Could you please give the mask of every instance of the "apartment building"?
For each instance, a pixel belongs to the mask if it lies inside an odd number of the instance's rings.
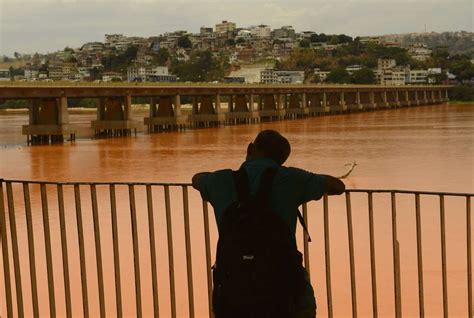
[[[300,83],[304,83],[304,71],[277,71],[273,69],[265,69],[260,72],[260,82],[264,84],[273,84],[282,83],[287,84]]]
[[[48,67],[48,75],[49,79],[56,80],[62,80],[63,76],[63,69],[61,64],[53,64]]]
[[[410,70],[409,73],[407,82],[411,84],[425,84],[428,82],[428,78],[429,72],[428,70]]]
[[[0,81],[10,81],[11,79],[10,71],[7,69],[0,69]]]
[[[174,75],[169,74],[168,67],[166,66],[158,66],[148,67],[140,66],[138,67],[129,67],[127,70],[127,79],[129,82],[136,81],[143,81],[166,82],[175,82],[178,78]]]
[[[426,61],[431,55],[432,54],[432,50],[425,44],[421,43],[417,43],[410,46],[408,50],[409,53],[412,58],[419,61]]]
[[[254,26],[250,28],[250,32],[253,37],[258,38],[270,38],[271,36],[271,27],[267,25],[265,25],[261,24],[263,25]]]
[[[236,28],[236,23],[223,20],[222,22],[215,25],[215,32],[218,33],[225,33],[234,31]]]

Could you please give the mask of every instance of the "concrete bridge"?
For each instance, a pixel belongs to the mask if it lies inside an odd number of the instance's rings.
[[[90,123],[97,136],[128,136],[140,126],[139,122],[132,120],[131,114],[132,96],[149,99],[149,116],[143,119],[150,132],[183,129],[187,127],[207,127],[228,124],[251,123],[268,120],[280,120],[339,113],[367,111],[408,106],[429,105],[448,101],[449,86],[397,86],[353,85],[325,86],[317,85],[234,85],[132,86],[0,86],[0,100],[13,99],[30,99],[29,124],[22,127],[23,134],[27,136],[28,142],[48,142],[63,141],[64,136],[70,135],[71,140],[75,140],[75,128],[69,124],[68,98],[95,98],[97,106],[97,119]],[[189,115],[182,112],[182,99],[193,106]]]

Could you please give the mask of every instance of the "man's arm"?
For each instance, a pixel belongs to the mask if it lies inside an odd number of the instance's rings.
[[[326,187],[327,187],[326,192],[329,195],[339,195],[345,192],[345,185],[340,179],[327,175],[322,175],[326,178],[327,182]]]
[[[192,185],[196,190],[201,191],[202,189],[202,178],[210,174],[210,172],[202,172],[195,174],[192,178]]]

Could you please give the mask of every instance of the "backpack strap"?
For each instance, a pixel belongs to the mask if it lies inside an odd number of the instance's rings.
[[[312,242],[311,237],[307,228],[306,223],[300,211],[298,210],[297,216],[299,221],[308,237],[308,242]]]
[[[250,191],[248,181],[248,177],[245,168],[241,167],[238,171],[233,171],[233,177],[235,186],[237,193],[237,198],[239,202],[244,202],[250,200]]]
[[[270,194],[272,188],[273,180],[277,172],[277,168],[267,168],[262,175],[259,188],[257,192],[257,198],[261,204],[268,202]],[[297,209],[297,216],[299,221],[308,237],[308,242],[312,242],[311,237],[307,228],[306,223],[300,211]]]

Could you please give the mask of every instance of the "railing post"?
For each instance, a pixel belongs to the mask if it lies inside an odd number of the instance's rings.
[[[421,318],[425,317],[424,316],[424,297],[423,278],[422,245],[421,224],[420,201],[420,196],[417,192],[415,195],[416,223],[417,250],[418,270],[418,275],[419,309],[419,313]]]
[[[330,260],[330,256],[329,223],[328,199],[328,195],[326,193],[323,198],[323,205],[324,227],[324,232],[325,254],[326,276],[327,302],[328,310],[328,317],[333,318],[332,293],[331,270]]]
[[[209,227],[209,219],[208,206],[206,201],[203,201],[203,206],[204,228],[205,241],[206,263],[207,282],[208,292],[208,300],[209,316],[214,317],[212,301],[212,288],[213,288],[212,284],[211,267],[212,267],[211,262],[210,238]]]
[[[374,318],[378,317],[378,310],[377,291],[376,268],[375,244],[374,223],[373,200],[372,196],[372,192],[368,192],[368,203],[369,225],[369,229],[370,251],[371,273],[372,293],[372,298],[373,316]]]
[[[394,278],[394,289],[395,311],[395,318],[401,318],[401,290],[400,267],[400,263],[399,244],[397,236],[397,225],[396,202],[396,196],[393,191],[391,194],[391,200],[392,222],[392,248],[393,256]]]
[[[356,284],[355,267],[354,252],[353,231],[352,214],[350,192],[346,192],[346,203],[347,221],[348,231],[349,253],[350,266],[351,286],[352,312],[352,317],[357,318],[357,307]]]
[[[467,195],[466,200],[466,225],[467,247],[467,274],[468,280],[467,278],[468,304],[468,313],[469,317],[472,317],[474,313],[473,310],[473,303],[472,298],[473,294],[472,290],[472,286],[473,281],[472,276],[472,250],[471,215],[471,197]]]
[[[4,180],[0,178],[0,228],[1,234],[2,252],[2,256],[4,277],[5,289],[6,301],[7,317],[13,317],[13,306],[11,285],[10,276],[10,270],[8,250],[7,233],[6,215],[4,199],[4,192],[3,188],[4,184]]]

